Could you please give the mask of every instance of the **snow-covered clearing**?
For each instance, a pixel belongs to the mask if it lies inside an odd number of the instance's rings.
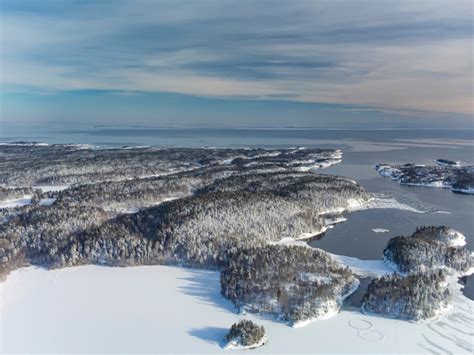
[[[44,198],[39,201],[39,205],[42,206],[49,206],[53,204],[56,200],[56,198]]]
[[[147,203],[142,206],[124,207],[119,207],[112,205],[105,208],[103,208],[107,211],[109,211],[127,214],[133,214],[139,212],[140,208],[145,208],[153,206],[157,206],[165,202],[172,201],[180,198],[183,196],[175,196],[173,197],[165,197],[158,201],[150,203]]]
[[[24,195],[23,198],[0,201],[0,209],[7,208],[21,207],[22,206],[29,205],[31,202],[31,196]]]
[[[12,208],[30,205],[32,202],[32,198],[28,195],[24,195],[23,198],[0,201],[0,209],[8,208]],[[44,198],[39,201],[39,205],[42,206],[49,206],[51,205],[55,202],[56,198]]]
[[[12,199],[0,201],[0,209],[7,208],[12,208],[24,206],[31,204],[32,200],[32,195],[26,195],[21,198],[16,199]],[[33,186],[34,190],[35,189],[41,190],[42,193],[53,192],[61,191],[69,188],[69,185],[45,185],[43,186]],[[48,206],[54,203],[55,199],[53,198],[45,198],[39,201],[40,206]],[[13,185],[12,188],[16,188]]]
[[[256,353],[407,353],[472,353],[473,302],[462,296],[457,296],[455,305],[447,314],[432,322],[417,324],[365,315],[357,310],[345,310],[329,319],[312,322],[302,328],[294,329],[282,323],[252,315],[238,315],[232,305],[220,295],[219,276],[217,272],[162,266],[153,266],[126,268],[114,268],[95,266],[84,266],[50,271],[30,267],[14,271],[0,287],[1,302],[0,311],[0,352],[46,352],[50,353],[79,352],[151,352],[224,353],[222,339],[232,324],[245,317],[265,327],[268,338],[267,344],[251,352]]]

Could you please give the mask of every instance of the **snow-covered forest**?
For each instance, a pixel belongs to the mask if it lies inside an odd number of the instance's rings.
[[[342,154],[340,150],[320,149],[239,149],[151,148],[94,149],[88,146],[78,145],[45,145],[23,144],[2,144],[0,148],[0,184],[8,186],[24,186],[70,184],[79,183],[88,184],[103,181],[115,181],[129,179],[152,177],[216,165],[231,165],[237,168],[244,168],[250,167],[274,169],[279,168],[286,169],[309,170],[327,166],[339,162]]]
[[[372,197],[358,185],[347,178],[315,174],[314,169],[338,162],[342,156],[339,150],[299,149],[268,150],[260,149],[157,149],[153,148],[96,150],[79,146],[62,146],[4,145],[0,147],[2,171],[0,179],[3,185],[3,194],[9,198],[30,193],[31,204],[15,208],[0,209],[0,250],[2,274],[21,265],[30,263],[50,267],[60,267],[92,263],[124,265],[175,263],[211,268],[219,268],[226,265],[228,254],[243,247],[252,247],[287,238],[297,239],[303,236],[320,233],[325,227],[325,221],[319,214],[331,211],[343,211],[356,202],[361,203]],[[47,184],[71,184],[68,188],[56,189]]]

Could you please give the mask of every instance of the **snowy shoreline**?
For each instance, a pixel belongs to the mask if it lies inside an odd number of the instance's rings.
[[[240,350],[255,349],[260,347],[264,345],[268,340],[267,336],[264,336],[260,341],[254,344],[246,346],[241,345],[234,341],[232,341],[225,345],[223,348],[227,350]]]

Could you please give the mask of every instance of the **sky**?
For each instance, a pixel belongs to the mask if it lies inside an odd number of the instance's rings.
[[[471,1],[452,0],[358,1],[329,0],[323,1],[210,0],[186,1],[116,0],[112,1],[90,0],[44,0],[40,1],[0,0],[0,119],[3,124],[89,123],[125,125],[282,126],[333,127],[473,126],[473,6]]]

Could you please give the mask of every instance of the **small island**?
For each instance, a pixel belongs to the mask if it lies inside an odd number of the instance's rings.
[[[474,264],[474,257],[470,251],[465,247],[465,238],[461,233],[451,228],[444,226],[431,226],[429,227],[420,227],[410,236],[400,236],[390,239],[383,253],[385,261],[396,270],[401,273],[422,272],[422,271],[443,269],[453,273],[463,275],[470,272]]]
[[[419,273],[403,276],[395,274],[386,276],[373,280],[369,285],[367,291],[362,300],[362,304],[361,309],[364,313],[381,315],[387,317],[416,322],[433,318],[439,315],[443,310],[447,309],[451,301],[452,296],[448,286],[445,274],[441,271],[430,273]]]
[[[267,338],[264,326],[259,326],[253,322],[249,320],[243,320],[238,323],[234,323],[231,327],[228,334],[224,338],[225,344],[224,348],[227,349],[237,350],[252,349],[263,346],[267,342]]]
[[[438,165],[443,166],[455,166],[457,167],[461,165],[462,164],[458,161],[455,161],[447,159],[437,159],[433,161]]]
[[[386,233],[390,232],[390,230],[382,228],[372,228],[374,229],[370,229],[375,233]]]

